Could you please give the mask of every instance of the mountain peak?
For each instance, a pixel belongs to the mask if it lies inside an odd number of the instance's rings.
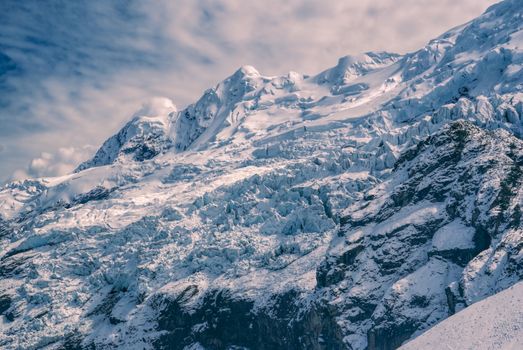
[[[116,134],[108,139],[95,154],[93,158],[79,165],[75,172],[98,166],[108,165],[114,162],[118,159],[130,159],[141,161],[152,158],[160,153],[164,150],[170,147],[171,143],[168,136],[170,125],[177,111],[177,109],[172,100],[164,97],[154,97],[142,105],[142,107],[135,113],[130,121]]]
[[[383,52],[368,52],[358,55],[347,55],[340,58],[336,66],[325,71],[316,76],[315,79],[319,84],[324,84],[343,85],[348,83],[359,76],[364,75],[372,71],[391,64],[398,60],[401,56],[393,53]]]
[[[261,76],[259,72],[253,66],[249,65],[243,65],[238,69],[234,75],[238,75],[244,77],[259,77]]]

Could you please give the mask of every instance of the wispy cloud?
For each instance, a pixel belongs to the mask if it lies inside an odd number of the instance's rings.
[[[41,158],[41,152],[59,153],[60,148],[99,144],[119,128],[144,100],[157,95],[170,97],[181,107],[197,99],[204,89],[213,85],[243,64],[252,64],[265,74],[274,75],[293,70],[311,74],[334,64],[339,56],[373,50],[387,50],[401,53],[415,49],[450,27],[464,22],[480,14],[493,0],[434,1],[430,0],[370,0],[350,1],[328,0],[251,1],[239,0],[164,0],[149,2],[133,0],[49,1],[28,0],[24,1],[5,0],[0,2],[0,143],[0,182],[10,176],[16,169],[26,169],[32,158]]]
[[[80,163],[87,160],[92,154],[96,150],[94,146],[84,146],[79,148],[71,147],[66,147],[60,148],[54,153],[43,152],[37,157],[31,160],[26,168],[16,170],[12,175],[12,179],[16,180],[20,180],[28,178],[34,178],[58,176],[72,172]]]

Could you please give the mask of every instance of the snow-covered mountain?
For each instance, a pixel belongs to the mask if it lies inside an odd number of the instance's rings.
[[[312,77],[293,72],[280,77],[266,77],[247,65],[205,93],[196,103],[179,112],[169,99],[156,99],[143,107],[121,131],[106,141],[92,159],[80,165],[72,175],[10,183],[0,190],[0,347],[8,349],[242,349],[395,349],[456,312],[508,288],[523,279],[523,225],[521,221],[523,198],[523,1],[508,0],[490,8],[484,15],[439,37],[417,52],[403,56],[381,52],[341,58],[336,66]],[[427,341],[433,342],[435,332],[429,331]]]

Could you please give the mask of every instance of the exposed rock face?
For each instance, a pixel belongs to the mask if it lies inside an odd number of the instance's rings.
[[[289,349],[341,349],[345,348],[339,328],[335,321],[335,315],[329,313],[336,310],[310,308],[303,309],[304,300],[300,300],[299,293],[291,290],[284,294],[274,295],[271,299],[271,306],[267,308],[255,309],[254,302],[247,299],[235,299],[224,291],[218,291],[207,294],[196,312],[184,312],[182,303],[187,294],[183,294],[175,300],[161,301],[166,304],[159,316],[159,330],[167,331],[155,344],[158,348],[181,349],[196,342],[205,347],[216,349],[228,349],[235,346],[262,349],[284,348]]]
[[[371,201],[360,203],[362,209],[355,209],[343,222],[347,223],[342,229],[344,240],[332,250],[333,254],[319,269],[319,284],[342,299],[343,309],[354,313],[360,303],[372,305],[372,313],[365,318],[365,325],[353,321],[347,324],[347,332],[367,328],[368,345],[370,349],[394,349],[407,339],[471,303],[486,296],[486,291],[500,290],[523,277],[521,269],[521,249],[522,227],[519,219],[521,186],[519,174],[523,155],[521,141],[502,131],[488,132],[464,122],[458,121],[404,153],[399,159],[389,180],[384,182]],[[512,191],[502,190],[509,182]]]

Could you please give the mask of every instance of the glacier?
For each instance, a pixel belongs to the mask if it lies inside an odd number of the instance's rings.
[[[180,111],[170,99],[157,98],[144,105],[118,133],[107,140],[93,157],[68,175],[7,183],[0,192],[0,348],[24,349],[394,349],[417,337],[433,342],[432,334],[455,318],[523,280],[523,186],[523,2],[507,0],[489,8],[483,15],[434,39],[419,51],[403,55],[381,52],[342,57],[334,67],[312,76],[293,72],[272,78],[246,65],[205,93],[197,102]]]

